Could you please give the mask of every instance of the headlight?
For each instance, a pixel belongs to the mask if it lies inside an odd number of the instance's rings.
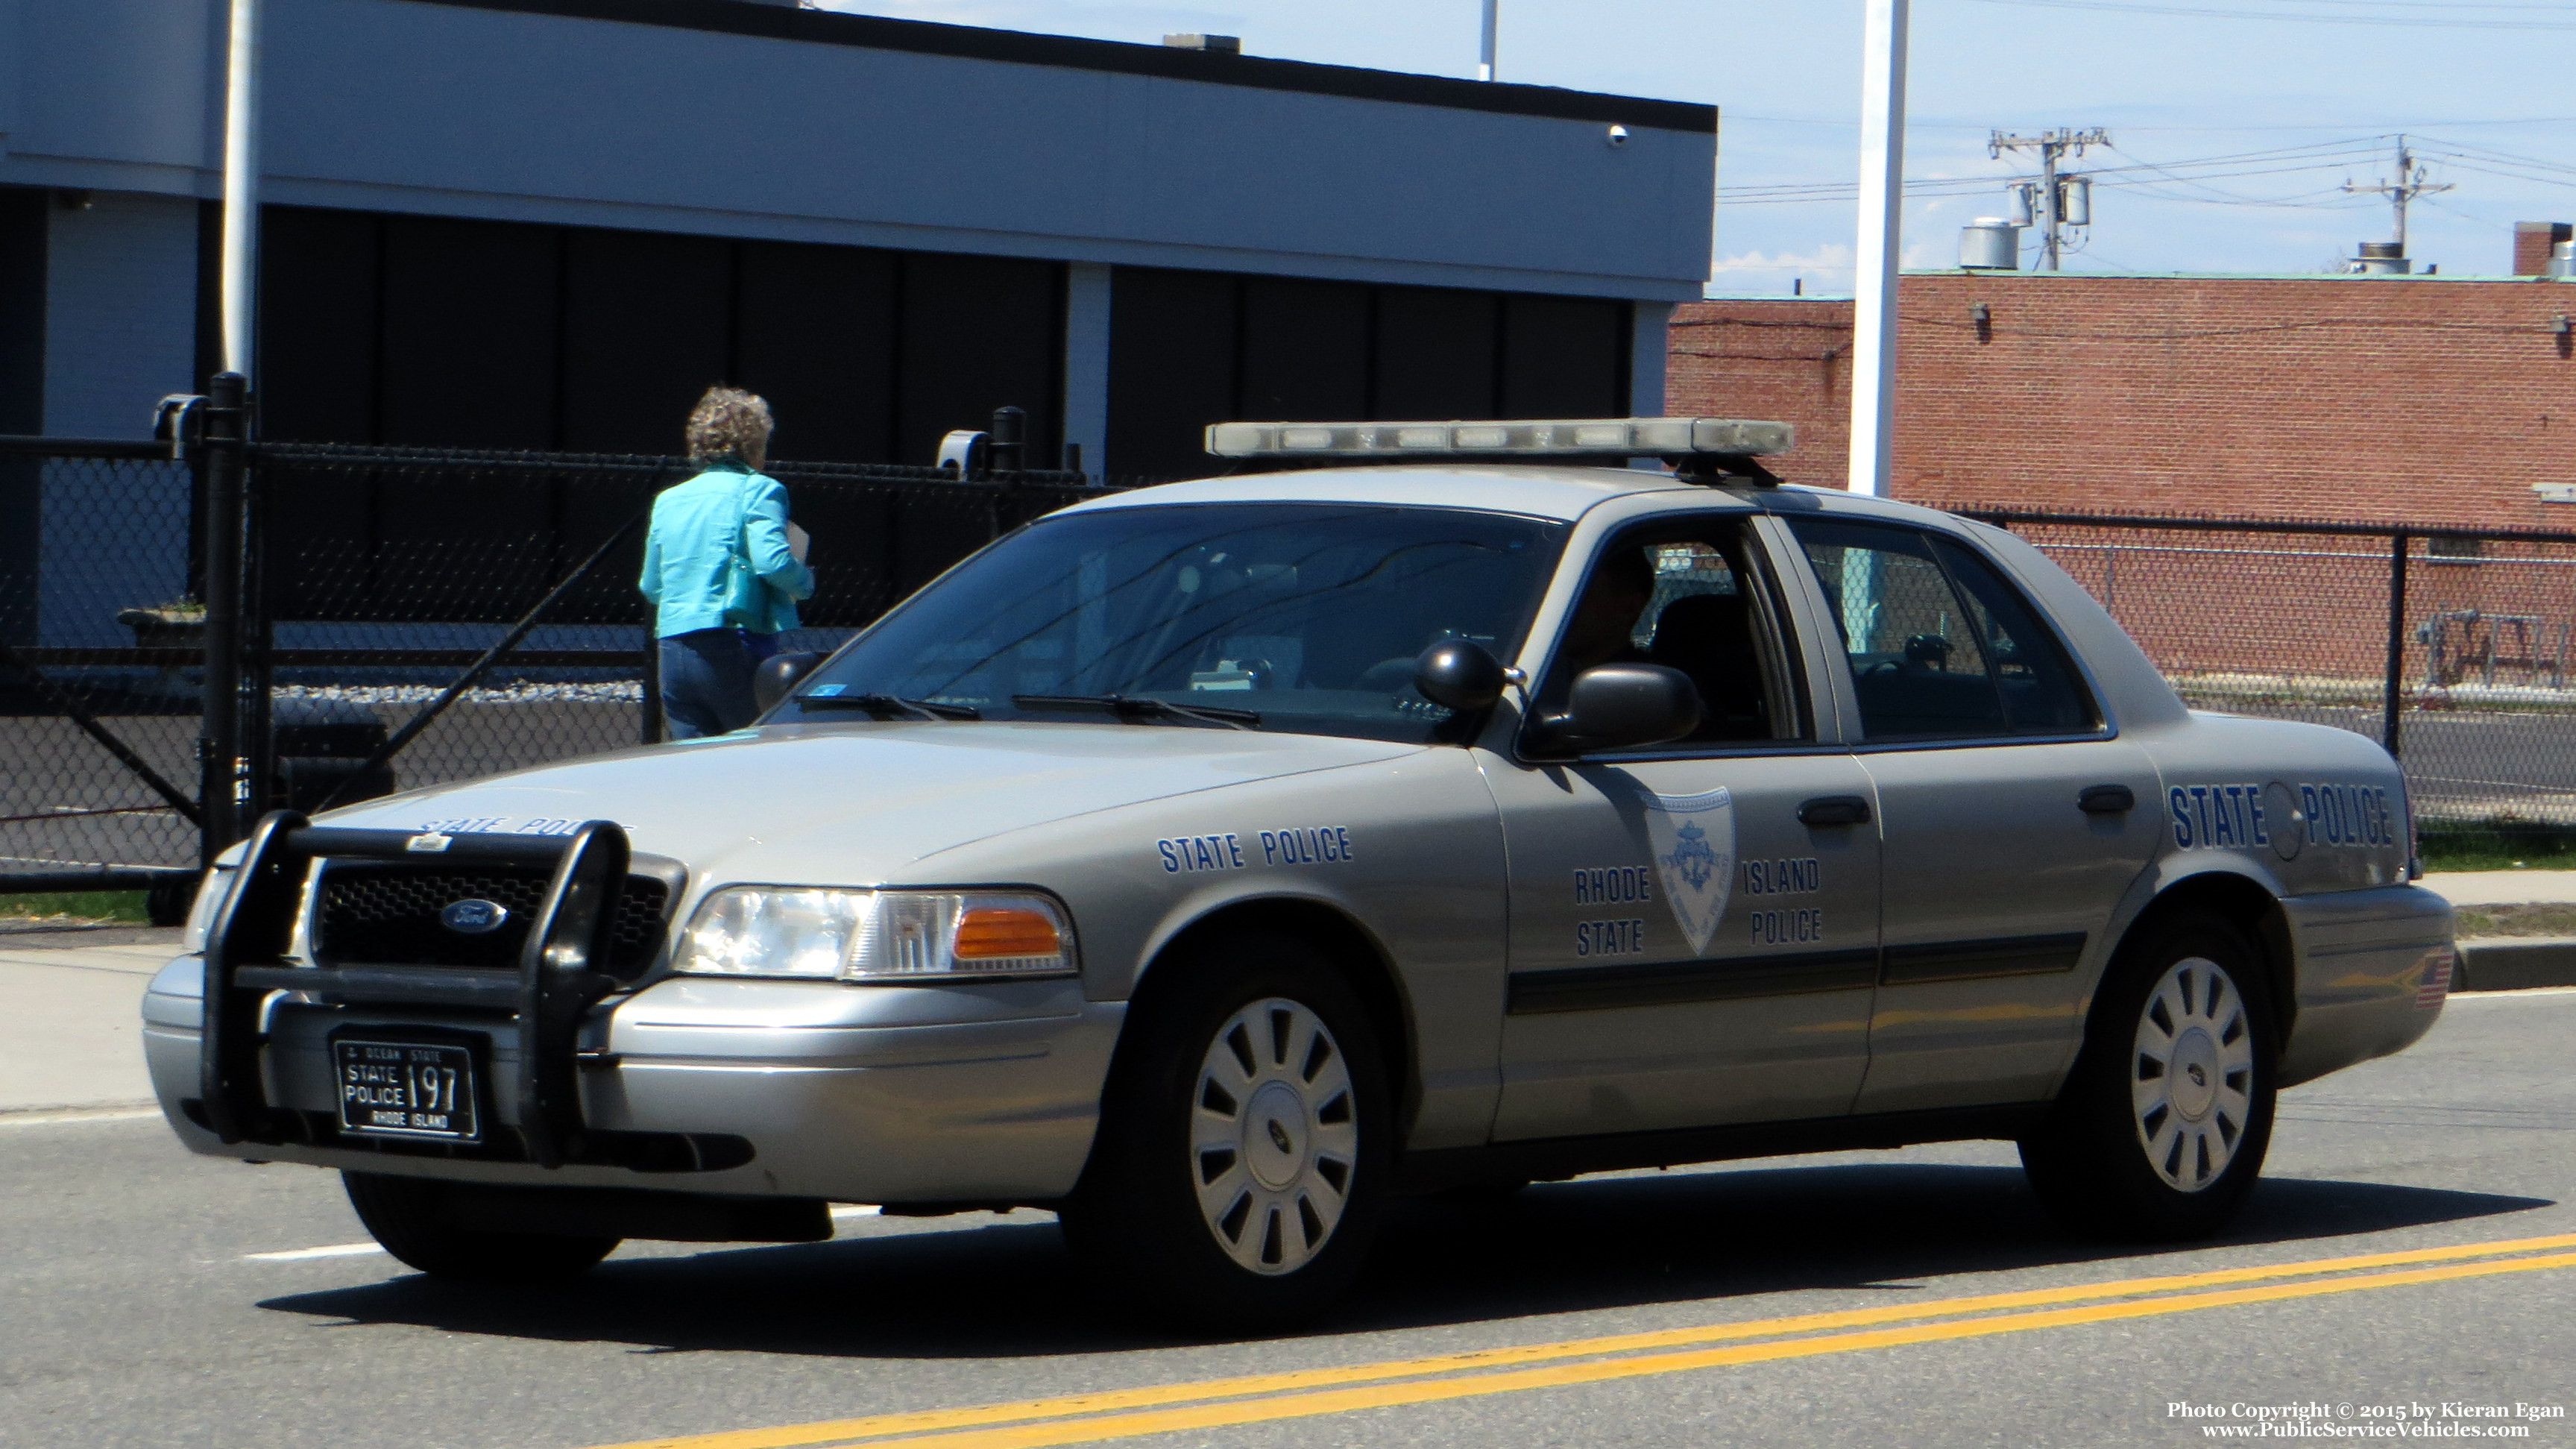
[[[1018,977],[1071,974],[1076,968],[1073,931],[1064,911],[1051,897],[1029,892],[965,892],[885,891],[750,886],[721,889],[702,902],[674,952],[674,969],[681,973],[837,979],[856,982],[896,982],[930,978]]]
[[[234,866],[218,865],[207,872],[195,897],[183,931],[182,954],[201,953],[206,947],[208,934],[218,910],[238,873]]]

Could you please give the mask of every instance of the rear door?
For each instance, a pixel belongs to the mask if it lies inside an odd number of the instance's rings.
[[[1870,1030],[1870,1065],[1856,1110],[1882,1112],[2038,1100],[2051,1090],[2081,1035],[2086,986],[2110,944],[2100,934],[2119,900],[2147,865],[2157,845],[2157,774],[2144,751],[2110,730],[2071,655],[2034,606],[1978,551],[1946,533],[1811,514],[1788,523],[1842,636],[1845,685],[1857,713],[1857,757],[1874,784],[1884,846],[1883,953]]]

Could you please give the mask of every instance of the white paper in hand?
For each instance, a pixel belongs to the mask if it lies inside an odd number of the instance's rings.
[[[793,558],[801,564],[807,561],[810,542],[810,534],[790,521],[785,527],[790,551]]]

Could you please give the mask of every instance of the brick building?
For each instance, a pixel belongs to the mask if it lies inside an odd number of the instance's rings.
[[[2576,508],[2544,505],[2532,485],[2576,482],[2576,361],[2569,331],[2576,289],[2537,278],[2140,276],[1935,272],[1902,277],[1893,493],[1928,504],[2576,529]],[[1671,320],[1667,407],[1673,413],[1781,418],[1799,425],[1800,445],[1781,470],[1790,481],[1840,487],[1845,479],[1853,304],[1843,299],[1774,298],[1684,303]]]
[[[1902,277],[1893,494],[1936,506],[2494,529],[2576,530],[2576,507],[2545,502],[2534,485],[2576,485],[2576,290],[2541,277],[2078,275],[1926,271]],[[2255,704],[2260,680],[2297,681],[2302,698],[2369,705],[2387,658],[2389,539],[2020,526],[2105,601],[2168,673],[2229,708]],[[1838,487],[1846,481],[1853,304],[1840,298],[1717,299],[1678,307],[1671,323],[1667,411],[1787,419],[1801,430],[1797,452],[1773,464],[1788,481]],[[2431,650],[2437,638],[2450,661],[2488,646],[2524,664],[2514,678],[2555,682],[2576,659],[2576,550],[2532,543],[2418,538],[2404,621],[2409,681],[2454,682]],[[2539,222],[2516,230],[2517,269],[2538,272],[2567,227]]]

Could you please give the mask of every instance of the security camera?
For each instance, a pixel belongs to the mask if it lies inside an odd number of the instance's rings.
[[[1607,130],[1606,141],[1611,148],[1623,147],[1630,140],[1630,131],[1623,125],[1612,124]]]

